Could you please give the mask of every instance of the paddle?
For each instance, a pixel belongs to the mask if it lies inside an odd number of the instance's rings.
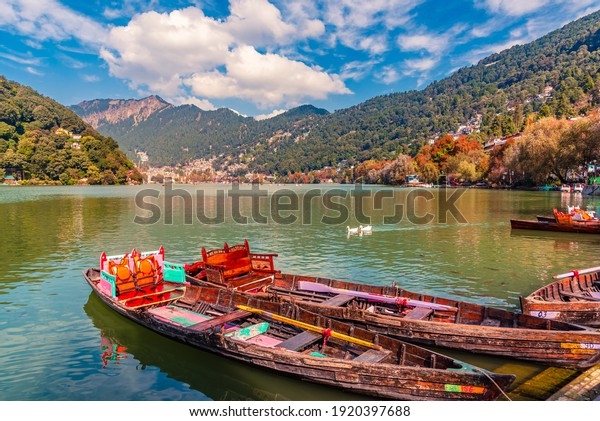
[[[576,274],[581,275],[592,273],[600,271],[600,267],[591,267],[593,268],[589,268],[576,271],[571,271],[566,273],[553,276],[554,279],[562,279],[564,278],[576,276]]]
[[[236,307],[242,310],[261,315],[273,320],[282,322],[296,326],[304,329],[323,334],[326,333],[335,338],[378,350],[382,350],[382,347],[373,343],[356,338],[337,332],[317,326],[302,322],[282,316],[258,309],[242,305],[237,305]]]
[[[335,294],[348,295],[373,301],[394,304],[399,304],[407,306],[428,308],[433,310],[448,311],[452,311],[456,312],[458,308],[434,303],[417,300],[407,299],[399,297],[389,296],[365,292],[349,290],[331,287],[314,282],[300,281],[298,283],[298,289],[315,292],[319,292]]]
[[[559,292],[559,294],[563,295],[563,296],[575,298],[583,300],[590,301],[600,302],[600,298],[595,297],[591,296],[588,296],[580,294],[563,292]]]

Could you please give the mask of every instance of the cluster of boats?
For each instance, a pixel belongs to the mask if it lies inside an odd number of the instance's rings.
[[[600,325],[600,267],[571,272],[557,276],[557,281],[522,299],[522,313],[408,291],[396,285],[376,286],[318,277],[282,273],[274,268],[275,254],[251,253],[248,242],[211,250],[202,249],[202,260],[188,264],[165,261],[164,249],[141,253],[136,251],[115,257],[102,254],[98,267],[84,270],[84,278],[101,300],[118,313],[154,331],[188,344],[226,357],[302,379],[384,399],[413,400],[497,400],[515,380],[515,375],[494,373],[428,349],[433,346],[525,360],[554,366],[584,369],[600,362],[600,333],[593,327]]]

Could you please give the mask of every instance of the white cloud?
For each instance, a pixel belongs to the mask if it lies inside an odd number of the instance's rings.
[[[343,65],[340,74],[341,80],[346,80],[351,79],[357,81],[365,78],[380,61],[378,60],[371,60],[367,61],[355,61],[349,62]]]
[[[57,59],[58,57],[62,63],[66,66],[73,69],[81,69],[86,68],[87,64],[81,61],[62,53],[57,55]]]
[[[29,73],[38,76],[43,76],[44,74],[44,73],[30,66],[28,66],[24,69]]]
[[[30,55],[25,55],[14,52],[4,53],[0,52],[0,57],[14,62],[20,64],[32,65],[39,66],[42,64],[42,60],[39,58],[33,57]]]
[[[418,72],[426,72],[432,69],[437,65],[439,61],[437,58],[429,57],[423,57],[425,58],[409,59],[404,61],[405,68],[405,75],[412,75]]]
[[[168,14],[152,12],[136,15],[126,27],[116,27],[111,30],[106,47],[102,49],[101,56],[108,64],[112,75],[131,81],[132,88],[141,89],[145,87],[166,96],[179,97],[191,86],[193,94],[203,98],[241,98],[266,107],[284,103],[293,103],[303,98],[322,99],[333,93],[351,93],[338,76],[328,74],[322,70],[274,53],[262,54],[253,47],[245,44],[247,37],[259,43],[266,43],[296,36],[292,27],[284,23],[278,10],[264,0],[255,0],[253,4],[263,5],[263,10],[252,17],[245,19],[249,11],[250,0],[238,0],[232,4],[232,15],[227,21],[221,21],[205,16],[201,10],[193,8],[174,11]],[[264,31],[260,28],[273,23],[269,30]]]
[[[271,113],[267,114],[258,115],[253,118],[258,121],[269,119],[275,117],[284,113],[288,110],[284,109],[281,109],[279,110],[273,110]]]
[[[443,33],[432,33],[422,28],[409,34],[400,35],[396,41],[401,50],[407,52],[418,52],[421,56],[417,58],[411,58],[404,61],[404,74],[411,76],[418,72],[422,73],[420,76],[421,81],[426,80],[428,72],[434,68],[442,59],[443,55],[449,55],[452,50],[455,46],[464,42],[464,40],[456,38],[467,30],[467,26],[459,23],[454,25]],[[396,73],[381,79],[388,80],[393,82],[399,79]]]
[[[385,84],[391,84],[401,79],[401,75],[395,67],[396,66],[389,65],[385,66],[375,75],[377,79]]]
[[[211,102],[205,99],[201,99],[191,96],[182,96],[178,97],[172,98],[167,98],[167,101],[175,105],[180,105],[189,104],[194,105],[202,110],[206,111],[215,110],[216,108]]]
[[[322,6],[324,10],[324,19],[326,24],[331,26],[335,29],[331,35],[332,42],[338,42],[356,50],[366,51],[374,55],[380,54],[388,50],[388,31],[408,24],[411,19],[410,12],[424,0],[371,0],[363,2],[358,2],[354,0],[340,0],[338,1],[324,1]]]
[[[232,0],[230,4],[230,14],[225,24],[226,30],[237,40],[243,40],[243,43],[255,46],[269,45],[275,43],[279,45],[287,43],[294,40],[320,36],[324,31],[324,25],[320,20],[300,18],[300,24],[293,24],[284,21],[279,9],[266,0]]]
[[[476,1],[476,5],[482,7],[495,14],[506,14],[512,16],[521,16],[539,9],[551,2],[548,0],[484,0],[482,1]]]
[[[100,77],[99,77],[95,75],[83,75],[83,79],[87,82],[93,83],[98,82],[101,80]]]
[[[69,8],[54,0],[3,0],[0,6],[0,28],[8,27],[22,35],[38,41],[44,41],[48,40],[59,41],[71,39],[75,39],[88,45],[100,45],[106,38],[107,30],[101,25],[92,19]]]
[[[248,46],[242,46],[231,51],[225,63],[226,71],[222,72],[215,70],[202,73],[196,73],[183,82],[191,88],[193,93],[200,96],[212,98],[240,98],[251,101],[262,107],[285,103],[285,104],[297,102],[301,98],[325,99],[329,94],[340,94],[351,93],[338,76],[332,76],[322,71],[312,68],[301,62],[291,60],[276,54],[261,54],[252,47]]]
[[[425,50],[431,53],[438,54],[442,52],[447,46],[449,41],[448,37],[423,33],[419,34],[409,35],[402,35],[398,37],[398,44],[403,51],[416,51]]]

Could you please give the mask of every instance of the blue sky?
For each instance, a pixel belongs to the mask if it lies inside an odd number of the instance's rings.
[[[97,98],[139,98],[156,93],[173,104],[193,103],[206,110],[227,107],[246,115],[263,117],[299,105],[309,103],[332,111],[357,104],[375,96],[421,88],[485,57],[514,45],[529,42],[580,17],[600,9],[599,0],[300,0],[278,1],[272,0],[194,1],[2,0],[0,10],[0,75],[29,86],[66,105]]]

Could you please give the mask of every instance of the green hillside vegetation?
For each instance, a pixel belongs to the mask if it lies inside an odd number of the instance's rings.
[[[351,164],[373,159],[379,160],[392,159],[400,152],[414,156],[427,139],[439,137],[480,116],[481,140],[513,134],[524,129],[527,119],[550,116],[558,118],[574,116],[585,113],[600,102],[600,12],[596,12],[528,44],[515,47],[489,57],[474,66],[461,69],[448,78],[431,84],[423,90],[388,95],[374,98],[354,107],[339,111],[326,116],[304,141],[299,143],[282,143],[276,152],[261,155],[254,164],[258,170],[277,171],[283,162],[295,163],[291,169],[305,171],[333,165],[347,158]],[[548,94],[547,87],[553,87]]]
[[[73,111],[51,99],[41,95],[30,88],[8,80],[0,76],[0,176],[24,173],[27,182],[33,184],[72,184],[86,180],[90,184],[123,184],[129,180],[140,182],[141,176],[113,139],[104,137],[84,122]]]
[[[290,133],[284,136],[296,136],[302,133],[312,117],[327,114],[326,110],[319,109],[309,105],[298,107],[268,120],[257,121],[253,118],[244,117],[226,108],[210,111],[204,111],[193,105],[184,105],[176,107],[168,107],[153,113],[149,118],[136,123],[134,116],[115,124],[103,123],[98,128],[103,134],[118,139],[121,145],[132,159],[137,151],[147,152],[154,166],[173,165],[200,158],[219,157],[217,165],[225,166],[234,157],[236,161],[248,159],[242,156],[249,150],[260,149],[260,142],[264,142],[270,137],[285,133]],[[70,107],[84,117],[88,112],[97,110],[88,110],[85,103]]]

